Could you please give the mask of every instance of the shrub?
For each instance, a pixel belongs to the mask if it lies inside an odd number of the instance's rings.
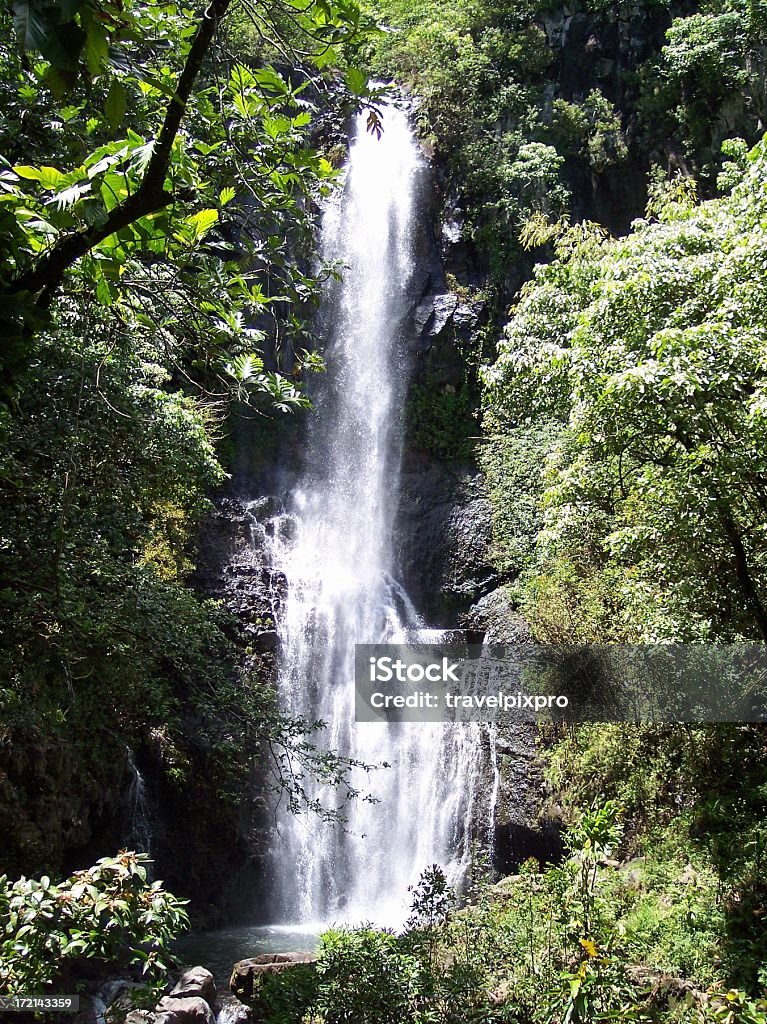
[[[24,878],[12,882],[5,876],[0,876],[0,991],[6,993],[39,992],[76,981],[88,961],[90,966],[140,967],[149,982],[161,980],[174,960],[169,944],[189,925],[183,902],[165,890],[161,881],[148,882],[146,855],[122,851],[116,858],[102,858],[91,868],[77,872],[57,885],[44,875],[40,880]]]
[[[416,958],[404,952],[397,936],[390,932],[365,927],[357,929],[331,929],[322,936],[318,969],[320,979],[318,1007],[326,1024],[402,1024],[413,1019],[419,967]]]

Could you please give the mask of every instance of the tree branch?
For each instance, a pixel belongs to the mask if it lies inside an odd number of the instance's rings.
[[[181,124],[195,82],[220,22],[230,6],[231,0],[209,0],[191,46],[174,94],[168,105],[160,132],[140,186],[136,192],[112,209],[105,222],[63,238],[44,254],[33,267],[18,276],[11,284],[11,292],[26,291],[38,297],[42,305],[48,304],[68,268],[106,238],[144,217],[172,204],[180,196],[165,189],[165,181],[170,164],[173,144]]]

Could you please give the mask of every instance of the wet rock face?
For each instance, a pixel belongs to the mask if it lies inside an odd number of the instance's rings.
[[[671,23],[672,11],[643,0],[635,0],[598,11],[579,9],[580,4],[566,5],[541,16],[541,25],[553,53],[552,94],[572,102],[581,102],[594,88],[602,92],[623,116],[623,124],[630,150],[638,131],[637,115],[626,113],[634,108],[637,96],[634,74],[641,64],[664,46],[666,30]],[[646,200],[646,160],[634,152],[634,158],[620,165],[599,170],[590,167],[582,160],[568,159],[565,172],[573,197],[573,218],[594,220],[604,225],[613,234],[626,234],[633,219],[643,214]],[[665,162],[672,155],[657,153],[658,161]]]
[[[463,284],[478,288],[484,283],[484,275],[479,269],[470,244],[463,240],[463,217],[457,207],[448,215],[441,214],[433,178],[440,172],[431,165],[422,175],[423,182],[418,199],[418,212],[414,242],[414,270],[411,284],[411,305],[403,327],[403,335],[411,361],[411,374],[414,384],[426,380],[434,387],[459,387],[465,377],[465,359],[463,353],[486,315],[485,301],[469,297],[468,289],[450,290],[448,275]]]
[[[462,384],[466,372],[463,352],[469,345],[485,314],[485,302],[480,300],[463,301],[454,292],[430,292],[420,299],[414,311],[411,350],[415,356],[415,380],[425,375],[433,386],[442,387],[446,385],[456,388]]]
[[[547,812],[542,812],[547,797],[537,726],[534,719],[499,720],[494,737],[496,762],[500,777],[499,797],[495,817],[492,854],[494,868],[501,874],[515,873],[526,860],[534,857],[541,866],[561,860],[563,847],[559,825]],[[534,642],[526,619],[515,607],[507,589],[501,586],[480,598],[465,616],[468,628],[484,636],[484,642],[506,646],[529,645]]]
[[[239,640],[250,653],[250,659],[261,657],[262,664],[253,667],[274,669],[274,655],[277,645],[276,621],[283,603],[287,584],[284,575],[271,567],[267,551],[269,521],[278,510],[279,502],[276,498],[264,497],[251,501],[235,497],[223,497],[218,500],[214,511],[205,524],[199,539],[201,560],[194,579],[195,586],[205,594],[222,601],[227,610],[236,617],[240,624]]]
[[[172,891],[189,898],[195,927],[214,927],[224,922],[253,919],[263,898],[264,862],[273,838],[267,807],[270,794],[265,779],[266,765],[257,763],[243,770],[235,799],[220,801],[217,779],[210,774],[210,738],[191,715],[182,723],[186,740],[183,752],[189,763],[185,786],[172,785],[174,749],[165,749],[161,734],[145,753],[144,764],[148,786],[152,789],[158,811],[152,849],[157,873]],[[284,598],[285,579],[270,567],[267,530],[280,504],[276,499],[247,500],[230,494],[219,497],[198,538],[199,558],[193,584],[201,594],[220,601],[233,620],[223,626],[241,652],[237,672],[258,679],[265,687],[275,679],[278,650],[275,622]]]
[[[481,597],[470,609],[466,616],[465,623],[467,628],[483,634],[486,643],[510,645],[534,643],[529,626],[523,615],[516,609],[507,589],[503,587],[498,587]]]
[[[405,586],[416,606],[432,625],[444,627],[463,625],[463,617],[471,605],[497,585],[498,577],[491,560],[491,510],[482,475],[471,467],[447,465],[425,456],[410,454],[405,458],[402,472],[400,502],[396,531],[399,563],[402,567]]]
[[[13,735],[13,742],[0,742],[0,818],[12,825],[2,844],[3,858],[2,870],[11,876],[64,873],[89,862],[93,850],[98,856],[105,845],[118,846],[121,840],[119,815],[121,799],[127,776],[127,761],[124,744],[117,741],[105,745],[112,756],[98,778],[85,766],[72,746],[30,731]]]
[[[623,73],[636,69],[651,53],[659,51],[665,42],[665,33],[671,21],[671,12],[660,5],[648,3],[644,0],[618,4],[601,11],[576,9],[581,5],[566,5],[542,15],[540,22],[556,60],[555,76],[560,94],[568,99],[581,99],[593,88],[600,87],[615,104],[621,104],[626,88]]]

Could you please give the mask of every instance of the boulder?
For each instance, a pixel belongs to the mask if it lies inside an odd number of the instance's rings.
[[[230,981],[230,987],[240,1000],[250,1006],[254,1020],[269,1019],[301,1020],[312,1004],[317,991],[316,954],[308,952],[264,954],[238,962],[234,967]]]
[[[214,1024],[214,1014],[209,1004],[199,996],[180,998],[165,996],[156,1007],[156,1024]]]
[[[124,1024],[154,1024],[155,1020],[155,1015],[151,1011],[138,1009],[140,1010],[133,1010],[126,1015],[124,1022]]]
[[[299,969],[301,973],[313,972],[317,957],[313,952],[296,952],[264,954],[240,961],[234,965],[230,981],[230,988],[241,1000],[250,1001],[257,996],[263,985],[264,978]]]
[[[200,997],[211,1005],[215,1002],[216,994],[216,987],[212,973],[200,965],[184,970],[170,994],[170,998]]]
[[[428,348],[432,340],[440,335],[451,319],[459,304],[459,299],[455,294],[454,293],[433,294],[426,297],[420,302],[415,311],[415,328],[420,340],[419,348],[424,347]]]
[[[485,642],[489,644],[520,645],[531,645],[533,641],[529,626],[523,616],[515,609],[513,600],[505,587],[500,587],[486,594],[469,609],[465,623],[468,628],[483,632],[485,636]]]

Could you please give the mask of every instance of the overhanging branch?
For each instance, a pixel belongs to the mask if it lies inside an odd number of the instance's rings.
[[[180,196],[164,188],[169,168],[173,144],[181,124],[194,85],[220,22],[229,8],[231,0],[211,0],[205,9],[172,98],[169,102],[160,132],[140,186],[137,191],[112,209],[104,223],[64,237],[43,255],[33,267],[18,276],[11,284],[11,292],[25,291],[39,297],[41,304],[47,304],[60,284],[67,269],[102,241],[140,219],[172,204]]]

